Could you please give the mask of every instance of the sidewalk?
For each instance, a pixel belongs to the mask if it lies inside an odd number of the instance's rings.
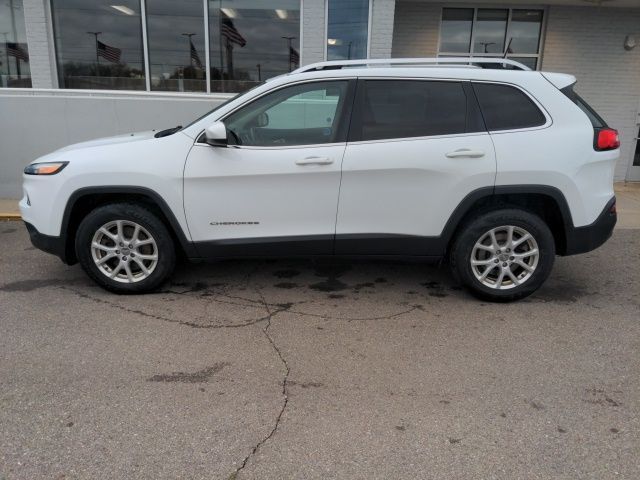
[[[615,184],[615,190],[617,198],[617,204],[618,220],[616,228],[629,229],[635,229],[640,228],[640,183],[629,183],[621,182]],[[20,220],[18,205],[18,200],[10,199],[0,199],[0,220]]]

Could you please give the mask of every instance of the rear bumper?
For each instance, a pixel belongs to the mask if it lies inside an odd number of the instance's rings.
[[[599,247],[607,241],[611,236],[617,220],[616,207],[616,200],[615,195],[607,204],[596,220],[590,225],[579,227],[570,226],[566,228],[566,247],[562,255],[571,255],[583,253],[591,251]]]
[[[69,263],[66,254],[66,239],[62,236],[51,236],[40,233],[33,225],[27,222],[24,222],[29,234],[31,242],[35,247],[43,251],[57,256],[65,263]]]

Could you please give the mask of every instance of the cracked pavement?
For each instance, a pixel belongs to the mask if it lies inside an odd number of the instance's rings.
[[[0,425],[0,479],[75,478],[211,478],[222,479],[355,478],[638,479],[640,461],[640,230],[617,230],[605,247],[585,255],[558,259],[547,285],[526,301],[504,305],[476,301],[456,285],[446,269],[417,263],[360,261],[346,262],[287,260],[228,261],[203,265],[180,264],[171,283],[155,295],[117,296],[98,289],[77,266],[70,267],[32,247],[22,223],[0,221]]]

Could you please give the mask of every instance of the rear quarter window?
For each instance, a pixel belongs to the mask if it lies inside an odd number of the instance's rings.
[[[564,94],[586,114],[592,124],[593,128],[606,128],[607,126],[606,122],[600,116],[591,106],[574,91],[574,85],[571,85],[560,90]]]
[[[479,83],[474,82],[473,86],[488,130],[493,131],[519,129],[541,126],[546,123],[546,118],[536,104],[523,92],[517,88],[501,84]]]

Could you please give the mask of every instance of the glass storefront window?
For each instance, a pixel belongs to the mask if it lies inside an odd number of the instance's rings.
[[[60,88],[132,90],[142,90],[146,88],[143,55],[140,4],[138,0],[118,0],[116,5],[113,1],[99,0],[52,0],[52,9]]]
[[[31,78],[29,62],[29,56],[26,38],[23,5],[22,0],[4,0],[0,5],[0,87],[31,88]]]
[[[509,46],[510,53],[520,53],[533,54],[537,53],[539,44],[542,21],[542,10],[513,10],[509,31],[509,35],[511,42]]]
[[[273,0],[268,2],[257,0],[209,0],[210,82],[212,92],[242,92],[269,78],[286,73],[298,68],[300,60],[300,4],[299,0]]]
[[[152,90],[175,91],[206,91],[206,72],[205,49],[206,39],[204,33],[204,9],[202,0],[146,0],[147,34],[148,41],[150,81]]]
[[[505,38],[508,15],[508,10],[504,9],[480,9],[477,11],[476,22],[474,23],[473,42],[474,44],[473,53],[488,53],[501,54],[504,52]]]
[[[543,10],[537,9],[461,8],[448,7],[442,9],[442,18],[440,34],[439,56],[485,56],[494,57],[503,55],[526,65],[533,69],[540,68],[540,48],[543,19]]]
[[[367,58],[369,18],[369,6],[370,0],[328,0],[327,43],[327,60],[363,59]]]
[[[442,20],[440,36],[440,51],[447,52],[451,52],[468,53],[470,46],[472,21],[473,23],[474,10],[470,8],[444,8],[442,14]]]
[[[273,0],[269,2],[258,0],[121,0],[115,2],[102,0],[51,0],[60,88],[144,90],[191,92],[242,92],[271,77],[286,73],[298,68],[300,61],[300,0]],[[143,31],[146,31],[146,52],[143,46]],[[205,26],[210,31],[207,39]],[[141,8],[146,13],[142,19]],[[209,58],[207,71],[207,49]]]

